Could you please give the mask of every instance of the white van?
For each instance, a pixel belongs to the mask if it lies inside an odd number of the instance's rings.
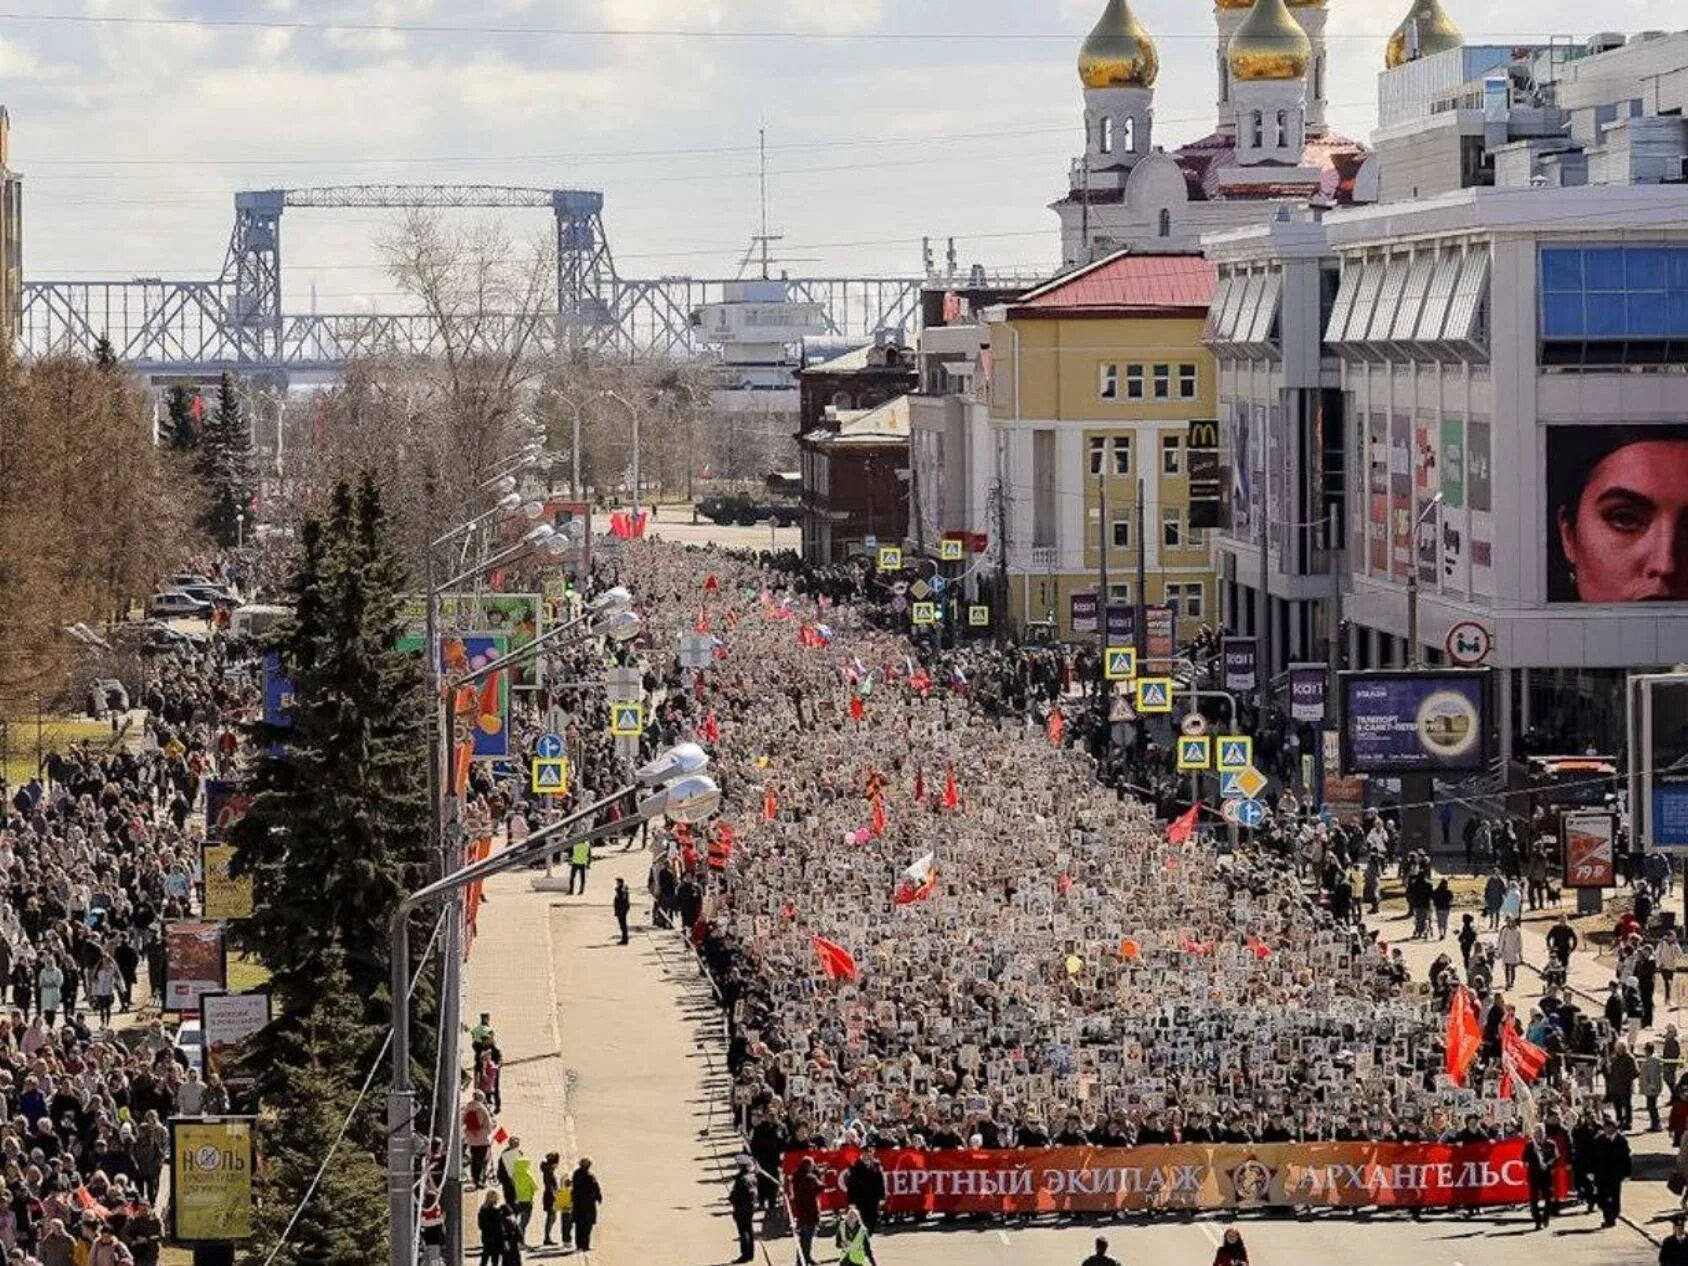
[[[231,616],[229,630],[233,636],[263,637],[282,621],[293,614],[290,607],[279,605],[250,604],[236,609]]]

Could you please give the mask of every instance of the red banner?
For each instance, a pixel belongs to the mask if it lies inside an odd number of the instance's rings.
[[[1524,1203],[1529,1198],[1523,1138],[1478,1144],[1355,1143],[1178,1145],[1119,1148],[1076,1147],[996,1151],[879,1149],[874,1152],[884,1170],[886,1213],[1005,1213],[1100,1212],[1125,1209],[1229,1209],[1272,1206],[1329,1207],[1443,1207]],[[823,1178],[822,1208],[835,1211],[847,1206],[848,1173],[857,1151],[788,1153],[784,1166],[788,1178],[804,1155],[814,1159]],[[1562,1196],[1569,1186],[1563,1166],[1556,1184]]]

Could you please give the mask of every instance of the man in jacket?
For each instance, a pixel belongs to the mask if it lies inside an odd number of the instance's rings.
[[[1609,1114],[1603,1121],[1601,1130],[1593,1142],[1592,1169],[1597,1201],[1602,1215],[1602,1225],[1607,1228],[1614,1226],[1621,1211],[1621,1190],[1623,1182],[1629,1178],[1631,1171],[1631,1155],[1627,1140],[1619,1130],[1616,1118]]]
[[[871,1152],[865,1149],[851,1166],[846,1175],[846,1193],[851,1204],[858,1212],[868,1234],[875,1233],[878,1226],[880,1209],[886,1194],[886,1185],[883,1170]]]
[[[576,1242],[580,1253],[590,1252],[592,1245],[592,1235],[604,1197],[598,1181],[591,1171],[591,1160],[582,1156],[573,1174],[571,1185],[575,1224]]]
[[[477,1223],[480,1241],[480,1266],[501,1266],[505,1252],[504,1237],[504,1219],[499,1204],[499,1193],[495,1190],[487,1190],[477,1215]]]
[[[1558,1158],[1557,1149],[1547,1132],[1545,1125],[1538,1125],[1525,1148],[1524,1155],[1527,1171],[1530,1209],[1533,1222],[1537,1229],[1544,1229],[1551,1219],[1552,1211],[1554,1176]]]
[[[1672,1233],[1661,1242],[1658,1260],[1660,1266],[1688,1266],[1688,1224],[1688,1215],[1680,1212],[1672,1216]]]
[[[624,878],[617,878],[613,901],[613,912],[619,928],[621,945],[629,944],[628,920],[631,903],[630,892]]]
[[[736,1263],[750,1263],[754,1257],[754,1219],[757,1201],[749,1160],[741,1160],[729,1194],[729,1202],[738,1238],[739,1253]]]

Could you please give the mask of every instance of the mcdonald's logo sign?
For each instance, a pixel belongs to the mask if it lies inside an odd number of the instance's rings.
[[[1187,447],[1191,449],[1217,449],[1219,445],[1218,426],[1215,420],[1194,420],[1189,423],[1187,439]]]

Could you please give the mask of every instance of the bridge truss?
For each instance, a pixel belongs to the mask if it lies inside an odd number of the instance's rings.
[[[385,353],[424,355],[440,350],[444,333],[427,314],[334,313],[288,314],[283,305],[281,219],[287,208],[550,208],[556,236],[556,306],[540,314],[507,314],[477,319],[477,336],[543,354],[584,348],[626,357],[646,354],[688,359],[701,351],[691,316],[700,306],[723,301],[733,280],[672,277],[636,281],[618,276],[602,222],[603,194],[594,191],[470,185],[360,185],[237,192],[235,221],[222,274],[211,280],[138,279],[130,282],[25,281],[19,340],[26,357],[69,351],[90,354],[103,336],[122,359],[143,375],[203,377],[226,371],[280,378],[299,372],[335,372],[355,357]],[[921,284],[919,278],[790,278],[791,298],[821,304],[830,335],[869,338],[878,329],[911,327],[918,318]]]

